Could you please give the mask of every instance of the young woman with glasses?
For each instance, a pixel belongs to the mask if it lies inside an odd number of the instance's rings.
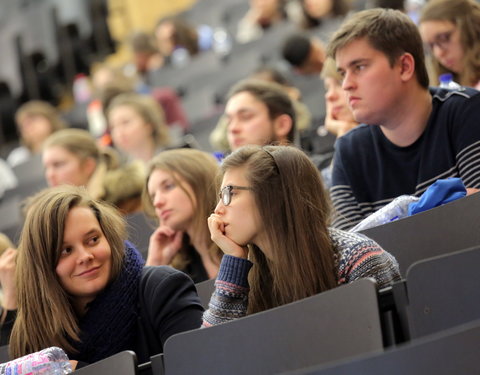
[[[435,83],[439,75],[449,72],[454,74],[454,80],[463,85],[480,89],[480,4],[473,0],[431,0],[424,7],[421,14],[419,28],[422,38],[432,55],[432,73]]]
[[[143,200],[145,209],[148,214],[158,220],[159,225],[150,238],[147,261],[147,265],[170,265],[190,275],[195,283],[216,277],[223,252],[211,241],[206,219],[213,210],[216,203],[216,179],[218,171],[218,164],[214,157],[202,151],[191,149],[176,149],[162,152],[151,160],[149,165]]]
[[[383,287],[400,278],[397,261],[372,240],[362,235],[342,231],[328,227],[330,214],[328,197],[315,166],[304,153],[294,147],[282,146],[245,146],[233,153],[222,162],[223,179],[219,201],[208,222],[212,239],[225,253],[221,263],[215,291],[210,302],[210,308],[204,315],[204,326],[213,325],[295,301],[364,277],[374,277],[379,288]]]

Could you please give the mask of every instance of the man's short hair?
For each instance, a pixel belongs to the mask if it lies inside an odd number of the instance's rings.
[[[296,67],[300,67],[307,62],[309,56],[311,51],[311,42],[309,37],[303,34],[293,34],[286,39],[283,44],[282,51],[282,55],[285,60],[289,62],[292,66]]]
[[[423,88],[428,88],[429,83],[429,79],[425,63],[425,58],[422,40],[417,27],[407,15],[397,10],[377,8],[358,12],[344,22],[339,29],[332,37],[327,49],[327,55],[335,58],[337,52],[355,40],[366,38],[373,48],[383,53],[388,59],[392,67],[398,58],[404,53],[409,53],[413,56],[415,63],[415,72],[419,83]]]
[[[291,118],[292,122],[292,126],[287,136],[288,141],[293,143],[296,130],[296,116],[293,102],[292,101],[281,85],[273,82],[268,82],[256,79],[245,79],[234,85],[230,90],[227,97],[227,101],[235,95],[244,92],[248,92],[267,107],[270,119],[273,120],[279,116],[285,114]]]

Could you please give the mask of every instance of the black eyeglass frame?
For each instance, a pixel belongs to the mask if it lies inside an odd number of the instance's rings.
[[[228,206],[231,202],[232,196],[232,192],[234,189],[243,190],[254,190],[250,187],[241,186],[233,185],[226,185],[220,190],[219,194],[219,198],[222,202],[224,206]]]
[[[436,46],[442,50],[443,51],[445,51],[448,47],[451,42],[452,37],[455,32],[458,29],[454,28],[453,29],[437,34],[434,41],[429,43],[426,43],[427,48],[429,51],[433,51],[434,47]]]

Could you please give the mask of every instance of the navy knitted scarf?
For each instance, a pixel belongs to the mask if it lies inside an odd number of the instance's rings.
[[[72,344],[79,352],[69,354],[70,358],[89,363],[95,362],[127,349],[132,349],[131,346],[138,317],[138,289],[144,263],[143,259],[137,250],[127,241],[122,271],[112,283],[88,305],[87,313],[79,320],[80,334],[80,341]]]

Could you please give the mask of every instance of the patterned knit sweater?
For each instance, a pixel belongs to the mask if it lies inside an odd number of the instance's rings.
[[[335,251],[335,263],[338,271],[337,275],[338,285],[349,283],[361,278],[370,277],[375,279],[379,289],[384,287],[401,278],[397,262],[393,256],[384,250],[373,240],[363,235],[330,228],[330,235]],[[208,309],[203,316],[203,327],[215,325],[243,317],[247,313],[249,288],[248,281],[248,274],[253,264],[249,260],[225,255],[222,260],[217,278],[215,282],[215,290],[211,298]]]

